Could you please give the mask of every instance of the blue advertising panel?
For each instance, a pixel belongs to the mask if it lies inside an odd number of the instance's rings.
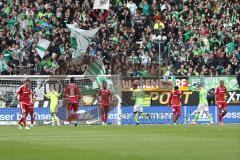
[[[238,105],[234,106],[228,106],[227,108],[228,112],[223,118],[223,123],[240,123],[240,106],[236,106]]]
[[[144,107],[144,113],[150,113],[151,118],[149,120],[148,116],[144,115],[140,117],[140,123],[145,124],[172,124],[172,119],[173,117],[171,108],[166,106],[153,106],[149,107]],[[108,123],[113,124],[117,124],[119,117],[121,118],[121,124],[135,124],[133,114],[133,107],[127,106],[122,106],[121,109],[121,114],[119,115],[117,111],[117,107],[110,110],[108,117]],[[86,119],[97,119],[101,120],[99,108],[96,106],[80,106],[78,112],[82,120]],[[0,122],[7,121],[18,121],[21,117],[20,108],[0,108]],[[194,116],[196,115],[196,111],[197,107],[195,106],[181,106],[181,115],[179,119],[179,124],[187,124],[194,120]],[[227,107],[228,111],[227,115],[223,119],[223,123],[240,123],[240,106],[231,106],[233,105]],[[51,120],[51,115],[48,108],[44,108],[38,107],[40,108],[35,108],[36,117],[36,121],[45,121]],[[216,106],[209,106],[209,112],[212,116],[215,123],[219,122],[218,121],[218,112]],[[58,115],[61,120],[66,120],[67,112],[65,107],[60,107]],[[209,123],[209,120],[205,113],[200,113],[198,121],[199,124]],[[30,120],[30,117],[27,118]]]
[[[78,114],[80,115],[80,119],[83,120],[90,120],[99,119],[97,120],[101,121],[100,110],[98,106],[80,106],[79,109]],[[118,118],[117,107],[113,107],[115,108],[110,108],[108,116],[107,123],[112,124],[117,124]]]
[[[20,111],[20,108],[0,108],[0,121],[18,121],[21,117],[22,115]],[[49,109],[50,108],[36,108],[34,109],[35,113],[35,119],[36,121],[51,120],[51,115]],[[60,119],[66,119],[66,108],[59,108],[59,110],[58,114]],[[27,120],[30,120],[30,118],[28,115]]]
[[[170,107],[164,106],[155,106],[153,107],[144,107],[144,113],[149,113],[151,118],[149,120],[149,117],[145,115],[144,116],[140,116],[140,123],[145,124],[171,124],[172,122],[172,110]],[[133,114],[133,107],[125,106],[127,107],[122,107],[122,117],[121,115],[122,120],[122,124],[135,124]],[[183,116],[181,116],[179,120],[183,122]]]
[[[149,120],[147,116],[141,116],[140,119],[140,123],[145,124],[172,124],[172,109],[166,106],[156,106],[152,107],[144,107],[144,112],[146,113],[150,113],[151,117],[151,120],[150,118]],[[181,124],[188,124],[192,122],[193,121],[196,114],[197,106],[182,106],[181,109],[181,115],[178,121]],[[223,118],[223,122],[226,123],[240,123],[240,106],[228,106],[228,111],[227,115]],[[122,112],[121,116],[122,120],[122,124],[135,124],[133,114],[133,107],[125,106],[126,107],[122,107]],[[213,118],[213,122],[216,123],[218,122],[218,111],[216,107],[214,106],[209,106],[209,112]],[[209,123],[209,119],[205,113],[201,112],[198,119],[197,123],[202,124],[204,124]]]
[[[231,105],[227,107],[227,116],[226,114],[223,118],[223,123],[240,123],[240,106],[235,105]],[[196,111],[197,107],[195,106],[187,106],[186,108],[187,122],[187,123],[192,122],[196,114]],[[214,123],[218,123],[219,122],[218,117],[218,108],[215,106],[209,106],[209,113],[211,114]],[[209,120],[206,114],[202,112],[201,112],[199,116],[198,123],[209,123]]]
[[[194,121],[195,116],[197,113],[197,106],[189,106],[185,107],[186,109],[186,113],[185,113],[187,118],[186,120],[188,124],[189,123],[190,123]],[[204,112],[200,112],[199,117],[197,123],[200,124],[208,123],[210,122],[209,118]],[[214,106],[209,106],[209,114],[212,116],[214,124],[215,123],[217,123],[217,119],[218,117],[216,115],[216,107]]]

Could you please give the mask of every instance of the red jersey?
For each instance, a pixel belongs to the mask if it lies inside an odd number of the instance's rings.
[[[224,87],[218,86],[220,87],[217,87],[216,91],[215,89],[215,94],[217,98],[217,101],[220,102],[226,102],[226,100],[225,96],[227,93],[227,89],[224,85]]]
[[[32,104],[28,107],[33,108],[34,108],[34,104],[36,101],[36,97],[37,99],[35,92],[32,92]]]
[[[170,95],[169,104],[170,105],[171,104],[173,106],[180,106],[181,105],[181,101],[180,97],[181,95],[181,91],[171,91]]]
[[[19,95],[19,102],[22,103],[29,105],[30,105],[31,101],[30,95],[31,97],[32,92],[29,87],[27,87],[24,85],[23,85],[17,90],[17,94]]]
[[[80,91],[78,87],[78,86],[73,83],[70,83],[66,88],[64,92],[64,96],[66,99],[66,97],[68,98],[68,102],[74,103],[78,103],[78,99],[80,96]]]
[[[100,89],[99,92],[99,94],[101,98],[101,103],[100,101],[101,105],[110,105],[110,101],[111,91],[110,89]]]

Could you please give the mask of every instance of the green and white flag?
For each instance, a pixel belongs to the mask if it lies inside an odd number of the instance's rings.
[[[110,2],[110,0],[95,0],[94,3],[93,9],[102,9],[109,10]]]
[[[51,42],[45,39],[39,39],[38,44],[37,43],[36,49],[40,57],[43,58],[45,54],[45,53],[47,50],[50,43]]]
[[[70,39],[72,47],[75,51],[72,55],[72,58],[77,59],[81,59],[86,52],[89,45],[96,34],[98,32],[99,28],[88,30],[84,30],[77,27],[77,24],[67,24],[67,26],[71,31],[71,39]]]
[[[89,77],[88,78],[93,82],[93,88],[100,88],[103,81],[106,81],[108,87],[112,89],[113,87],[113,83],[111,79],[103,75],[106,75],[106,73],[104,65],[102,61],[102,60],[99,59],[97,60],[91,64],[89,68],[85,71],[84,75]]]

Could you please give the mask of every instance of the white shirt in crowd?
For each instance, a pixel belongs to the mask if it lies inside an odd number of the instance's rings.
[[[140,57],[141,61],[142,59],[141,63],[144,65],[146,65],[150,63],[151,62],[151,58],[147,55],[149,54],[142,54]]]
[[[130,0],[127,4],[127,6],[129,9],[132,16],[135,16],[136,15],[136,11],[138,7],[137,6],[136,4],[131,1]]]

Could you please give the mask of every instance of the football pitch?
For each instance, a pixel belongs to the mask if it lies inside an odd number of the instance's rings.
[[[67,126],[54,127],[48,126],[39,126],[35,127],[30,130],[19,130],[16,126],[8,127],[0,127],[0,160],[65,160],[69,159],[84,160],[209,160],[213,159],[220,160],[240,160],[240,125],[209,126],[205,125],[192,126],[190,125],[185,126],[181,125],[177,126],[161,125],[148,125],[146,126],[77,126],[79,127]]]

